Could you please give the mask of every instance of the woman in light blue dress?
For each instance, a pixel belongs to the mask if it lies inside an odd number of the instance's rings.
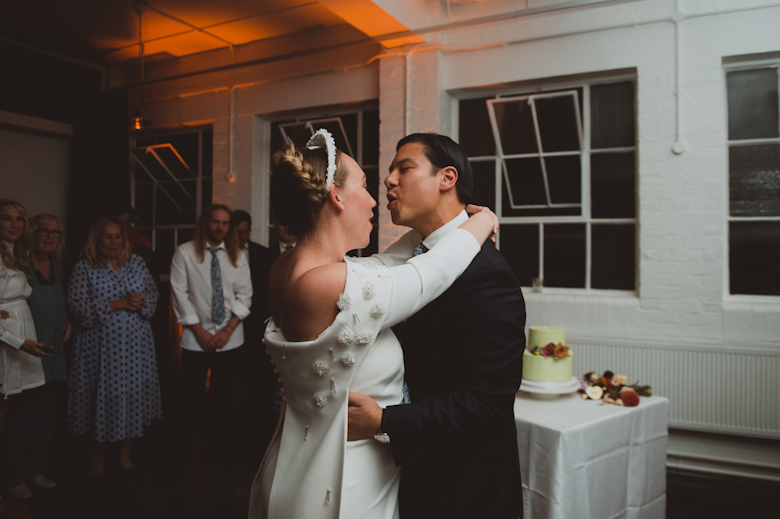
[[[144,262],[139,256],[132,255],[122,227],[116,220],[104,219],[93,226],[81,255],[82,259],[74,268],[69,285],[68,300],[70,312],[76,324],[69,390],[69,428],[73,434],[89,434],[94,441],[90,474],[102,474],[105,469],[105,442],[120,442],[120,467],[125,470],[134,467],[130,455],[134,438],[143,436],[143,428],[162,416],[159,380],[150,320],[154,314],[159,296],[155,283]]]

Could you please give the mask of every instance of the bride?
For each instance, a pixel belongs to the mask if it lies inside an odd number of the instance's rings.
[[[447,234],[435,247],[397,267],[387,268],[378,260],[345,258],[346,252],[368,246],[376,202],[366,189],[366,176],[354,160],[336,149],[333,137],[325,130],[318,130],[304,149],[288,144],[273,156],[271,198],[275,213],[298,237],[298,245],[278,258],[271,271],[270,294],[272,313],[263,340],[280,381],[284,400],[277,429],[252,486],[249,518],[328,518],[397,519],[400,470],[394,463],[390,445],[376,440],[347,442],[348,391],[364,393],[383,407],[402,403],[403,352],[390,327],[408,318],[444,292],[463,273],[495,228],[494,214],[485,208],[474,208],[474,214],[455,231]]]

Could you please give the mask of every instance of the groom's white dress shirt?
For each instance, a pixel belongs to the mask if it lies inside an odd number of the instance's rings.
[[[253,291],[247,257],[240,252],[236,268],[231,264],[223,242],[216,248],[221,250],[218,255],[221,272],[225,311],[225,320],[221,323],[213,322],[212,309],[211,257],[207,246],[202,263],[198,261],[194,240],[179,246],[174,254],[171,265],[170,280],[172,291],[173,307],[178,319],[178,323],[184,326],[180,343],[182,348],[193,351],[203,351],[190,327],[199,322],[210,333],[215,334],[226,326],[231,316],[235,315],[242,320],[249,315]],[[225,347],[216,351],[227,351],[241,346],[244,342],[243,323],[239,322]]]

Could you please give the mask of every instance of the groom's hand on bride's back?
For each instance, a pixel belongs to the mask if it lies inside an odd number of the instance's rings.
[[[372,398],[359,393],[349,392],[348,421],[348,441],[353,441],[367,439],[372,439],[379,430],[381,425],[382,410]]]

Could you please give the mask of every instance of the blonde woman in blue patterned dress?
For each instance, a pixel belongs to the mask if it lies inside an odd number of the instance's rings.
[[[119,465],[123,470],[134,467],[130,456],[134,438],[142,436],[144,426],[162,415],[159,380],[150,320],[154,314],[159,296],[155,283],[144,262],[139,256],[131,254],[128,241],[120,224],[116,220],[104,219],[92,226],[80,260],[73,269],[68,292],[69,310],[76,323],[68,402],[69,428],[73,434],[89,434],[93,440],[91,475],[102,474],[105,469],[105,442],[120,442]]]
[[[403,351],[390,326],[402,321],[444,292],[465,270],[494,229],[494,215],[488,211],[478,212],[429,251],[397,267],[387,268],[378,259],[354,260],[344,257],[348,251],[368,246],[376,202],[367,190],[365,174],[353,159],[337,150],[330,134],[320,129],[303,149],[289,144],[274,156],[271,183],[271,198],[277,218],[299,236],[296,248],[280,255],[273,267],[270,283],[272,316],[265,331],[265,344],[280,380],[284,397],[278,428],[252,486],[249,518],[307,519],[314,517],[330,519],[397,519],[400,469],[394,464],[390,445],[374,440],[347,442],[347,410],[349,390],[372,396],[381,406],[402,403]]]

